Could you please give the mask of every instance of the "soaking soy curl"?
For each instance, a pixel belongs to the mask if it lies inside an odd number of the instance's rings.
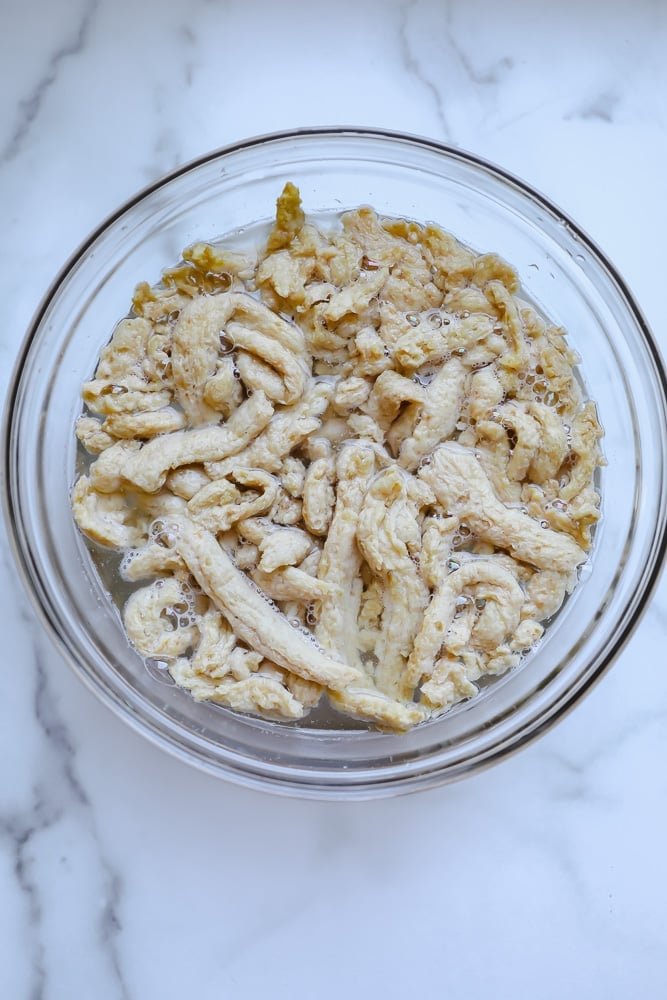
[[[602,433],[593,402],[584,398],[566,336],[521,296],[517,272],[495,253],[476,254],[438,226],[379,216],[366,207],[326,219],[306,220],[297,188],[288,183],[277,201],[276,221],[251,252],[225,242],[192,245],[156,286],[138,285],[129,317],[120,321],[82,393],[85,407],[76,431],[88,458],[71,494],[74,517],[88,539],[121,555],[110,589],[120,605],[127,637],[155,676],[165,676],[200,699],[273,719],[299,720],[323,702],[338,713],[388,729],[405,730],[476,695],[481,683],[518,665],[577,583],[601,502],[594,486]]]

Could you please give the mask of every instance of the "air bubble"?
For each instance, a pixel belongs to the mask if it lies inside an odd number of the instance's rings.
[[[223,355],[232,353],[236,345],[234,340],[227,334],[221,331],[219,337],[220,347],[220,351]]]
[[[176,685],[169,672],[170,661],[161,658],[149,657],[144,660],[144,664],[147,671],[152,678],[157,681],[172,686]]]
[[[120,572],[121,576],[125,577],[135,559],[138,555],[138,549],[134,549],[126,552],[120,564]]]
[[[405,316],[406,321],[408,322],[410,326],[415,327],[419,326],[420,322],[420,318],[418,314],[413,312],[408,312]]]
[[[213,280],[219,287],[223,291],[227,290],[231,287],[233,279],[231,273],[224,271],[220,272],[208,272],[207,277]]]
[[[434,311],[428,314],[428,320],[431,326],[437,329],[442,327],[443,321],[441,314],[437,311]]]
[[[552,506],[555,510],[562,511],[567,510],[567,503],[559,499],[554,499]]]
[[[455,602],[455,606],[457,610],[461,610],[470,604],[471,600],[469,596],[465,595],[461,595],[456,598]]]
[[[540,526],[544,529],[549,528],[550,526],[548,521],[546,520],[541,520],[540,522]]]
[[[477,598],[475,601],[475,606],[478,610],[482,610],[485,608],[486,604],[487,603],[485,598]]]
[[[460,568],[460,562],[451,558],[447,560],[447,567],[450,573],[455,571]]]
[[[428,386],[433,380],[436,373],[430,369],[424,370],[426,371],[415,373],[413,380],[423,387]]]
[[[361,268],[365,270],[372,271],[378,270],[381,266],[380,262],[371,258],[364,254],[361,259]]]

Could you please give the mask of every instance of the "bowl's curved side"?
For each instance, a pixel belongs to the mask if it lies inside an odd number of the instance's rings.
[[[150,185],[104,221],[69,259],[38,307],[20,351],[10,383],[2,424],[2,502],[12,551],[27,593],[58,647],[91,690],[139,733],[197,767],[246,785],[306,796],[367,797],[405,792],[459,778],[501,760],[542,734],[578,702],[607,670],[636,627],[660,575],[667,544],[667,379],[655,339],[624,281],[594,242],[548,199],[517,178],[478,157],[428,139],[371,129],[323,128],[255,137],[203,156]],[[305,732],[237,717],[218,709],[182,705],[179,692],[157,689],[140,673],[131,650],[118,650],[119,624],[71,521],[68,493],[74,462],[73,424],[78,387],[112,324],[132,283],[165,262],[165,244],[176,252],[198,232],[197,225],[239,227],[251,205],[267,205],[283,172],[304,178],[304,193],[317,205],[330,202],[338,178],[349,199],[358,191],[388,215],[403,196],[404,213],[425,219],[446,210],[473,245],[485,232],[507,232],[523,265],[534,255],[548,257],[560,293],[559,308],[577,322],[593,396],[599,389],[608,415],[608,485],[621,507],[605,509],[589,577],[553,637],[550,658],[543,656],[462,711],[400,738],[386,734]],[[535,285],[528,289],[540,301],[551,294],[548,277],[536,272]]]

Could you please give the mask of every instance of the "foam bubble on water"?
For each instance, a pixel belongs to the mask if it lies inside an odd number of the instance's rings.
[[[139,549],[131,549],[126,551],[121,561],[119,569],[120,573],[123,578],[126,578],[132,564],[139,554]]]
[[[308,604],[306,611],[306,617],[305,615],[306,624],[312,627],[316,625],[318,621],[318,617],[315,610],[314,605]]]

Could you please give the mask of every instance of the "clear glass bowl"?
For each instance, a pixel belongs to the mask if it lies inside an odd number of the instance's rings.
[[[423,139],[362,129],[320,129],[256,138],[209,155],[169,175],[134,198],[95,231],[64,268],[38,310],[21,351],[9,394],[4,431],[4,501],[16,560],[36,608],[75,670],[95,693],[134,728],[184,760],[245,785],[309,796],[367,797],[407,791],[459,778],[503,758],[540,734],[571,708],[611,664],[636,624],[655,583],[665,550],[667,420],[664,372],[650,331],[622,280],[597,247],[549,201],[522,182],[474,156]],[[153,280],[194,240],[215,238],[272,216],[277,195],[286,179],[299,185],[308,212],[333,212],[367,203],[383,214],[437,222],[478,251],[496,250],[518,268],[527,294],[567,331],[604,427],[603,517],[579,585],[532,656],[473,700],[403,736],[363,730],[329,730],[267,722],[194,701],[186,693],[152,676],[126,641],[117,610],[109,600],[69,509],[76,454],[73,424],[81,408],[79,391],[139,280]]]

